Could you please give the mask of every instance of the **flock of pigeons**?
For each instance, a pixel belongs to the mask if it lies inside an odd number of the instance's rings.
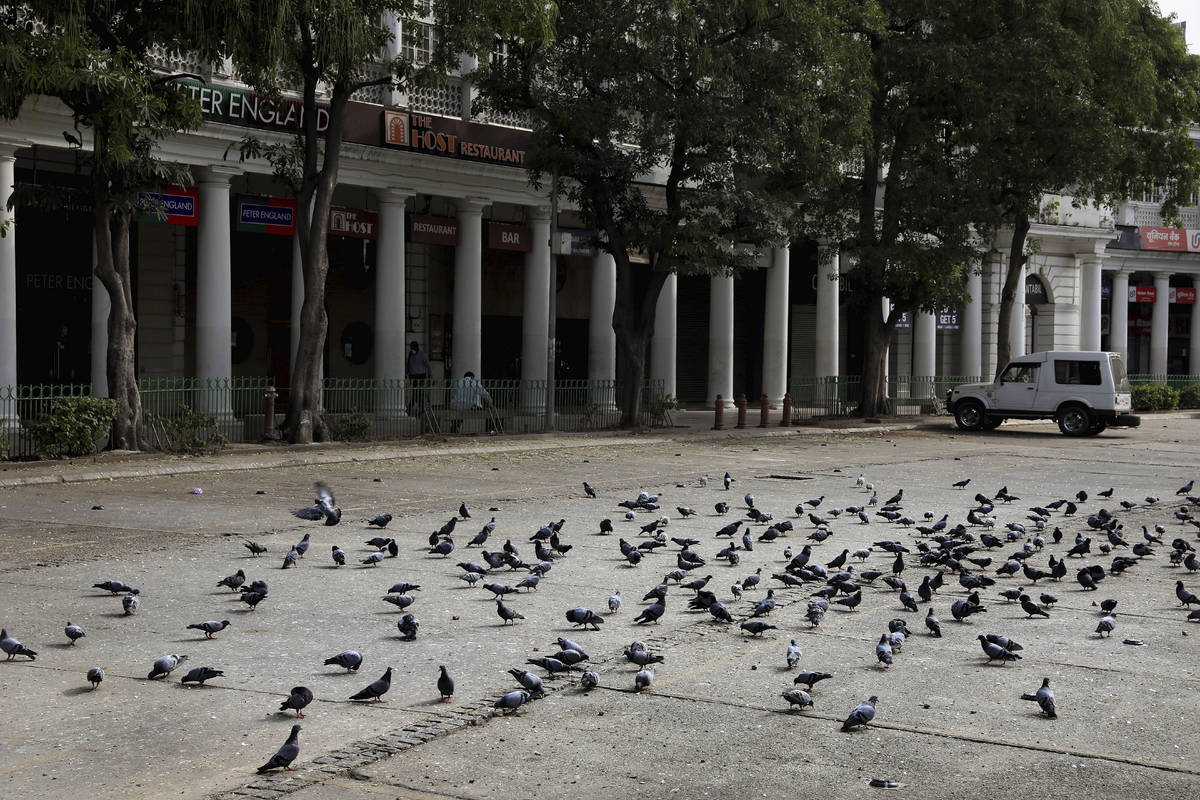
[[[817,628],[832,607],[852,614],[864,602],[864,591],[883,585],[908,613],[925,609],[924,624],[929,637],[943,637],[943,626],[932,610],[934,599],[945,584],[955,581],[967,594],[952,601],[949,613],[958,624],[988,610],[983,595],[1003,579],[1017,583],[996,593],[994,598],[1019,605],[1028,617],[1049,618],[1058,599],[1043,588],[1073,575],[1081,591],[1093,591],[1166,550],[1169,564],[1195,574],[1200,568],[1195,549],[1184,535],[1200,528],[1193,511],[1200,503],[1189,482],[1176,491],[1177,503],[1160,503],[1159,497],[1146,496],[1142,503],[1119,501],[1114,510],[1101,505],[1081,518],[1086,524],[1066,543],[1060,527],[1090,500],[1086,492],[1029,506],[1021,521],[999,524],[997,507],[1015,509],[1020,499],[1003,486],[992,498],[980,493],[961,512],[965,521],[951,524],[950,514],[914,514],[905,508],[903,489],[882,503],[872,485],[860,474],[854,486],[866,498],[861,505],[830,506],[823,495],[795,505],[795,517],[778,520],[747,493],[741,507],[747,517],[724,524],[709,538],[724,546],[707,556],[698,552],[702,539],[666,533],[678,529],[660,507],[661,495],[645,491],[620,503],[631,533],[618,538],[618,568],[636,569],[660,550],[673,550],[675,566],[644,595],[633,625],[658,624],[668,611],[668,592],[686,593],[686,608],[755,637],[779,627],[767,621],[777,606],[776,592],[808,592],[805,620]],[[510,538],[498,550],[487,549],[498,524],[494,516],[461,547],[479,547],[479,559],[458,561],[458,578],[493,594],[499,625],[515,625],[526,618],[504,598],[535,588],[575,546],[564,541],[565,519],[543,525],[530,537],[535,560],[524,561]],[[704,567],[716,560],[737,568],[742,559],[779,539],[805,541],[797,552],[789,543],[783,551],[784,565],[766,576],[761,566],[728,587],[729,600],[720,599]],[[600,673],[586,667],[590,657],[580,643],[558,636],[556,653],[527,660],[548,675],[577,674],[584,690],[600,685]],[[814,549],[834,536],[834,525],[850,521],[858,525],[885,525],[908,536],[907,543],[890,534],[859,550],[845,549],[822,563]],[[508,670],[519,688],[504,693],[494,704],[501,713],[512,713],[545,693],[541,676],[524,668]],[[913,635],[904,616],[891,618],[874,649],[880,669],[888,669]],[[626,660],[637,667],[632,691],[646,691],[654,681],[653,667],[665,659],[637,640],[623,650]],[[455,529],[472,515],[464,502],[456,515],[428,536],[428,555],[448,558],[460,547]],[[267,580],[248,581],[240,568],[215,584],[238,593],[250,612],[270,597]],[[330,488],[318,483],[314,505],[293,511],[297,517],[335,527],[343,520]],[[805,669],[781,695],[791,709],[812,707],[815,684],[834,675]],[[566,621],[584,630],[596,630],[623,607],[619,589],[608,598],[606,615],[581,606],[565,610]],[[986,663],[1021,660],[1022,645],[1004,634],[977,635]],[[1159,509],[1172,506],[1176,534],[1168,533],[1167,522],[1131,532],[1120,518],[1135,508]],[[399,555],[400,546],[394,537],[379,535],[364,542],[372,549],[359,563],[370,568]],[[281,749],[257,770],[289,769],[299,754],[300,725],[296,724]],[[138,613],[139,590],[118,580],[106,580],[93,587],[121,597],[126,616]],[[875,718],[878,696],[872,695],[854,708],[842,724],[843,732],[867,725]],[[1036,692],[1020,695],[1050,719],[1057,716],[1054,694],[1046,677]],[[301,718],[315,696],[308,687],[296,685],[278,707]],[[393,668],[348,699],[381,703],[391,686]],[[407,612],[421,585],[396,582],[383,599]],[[1096,635],[1111,636],[1117,625],[1117,600],[1100,601]],[[9,659],[36,659],[37,653],[1,629],[0,647]],[[165,679],[188,658],[170,653],[154,661],[147,680]],[[1190,621],[1200,621],[1200,599],[1177,580],[1175,595]],[[355,673],[364,662],[360,652],[349,650],[332,656],[323,663]],[[199,665],[182,676],[182,683],[199,685],[224,675],[221,669]],[[307,533],[283,556],[282,569],[293,568],[308,552],[312,535]],[[435,685],[443,702],[452,700],[456,682],[442,664]],[[230,625],[229,620],[208,620],[187,625],[211,639]],[[396,624],[402,639],[416,639],[420,622],[408,611]],[[911,592],[902,577],[913,562],[926,570],[918,587]],[[804,654],[793,637],[784,653],[789,670],[797,669]],[[365,522],[382,533],[394,517],[385,512]],[[72,645],[86,634],[80,626],[68,622],[63,632]],[[101,667],[92,667],[85,677],[94,690],[105,680]],[[612,536],[618,528],[608,517],[600,521],[597,536]],[[330,546],[334,565],[345,566],[348,555],[337,545]],[[728,501],[714,503],[715,515],[725,517],[733,508]],[[683,522],[699,515],[692,507],[675,507]],[[866,561],[882,553],[890,564],[866,569]],[[767,589],[760,600],[738,605],[744,594]],[[267,552],[266,546],[246,540],[252,558]],[[523,578],[514,584],[504,583],[503,576],[521,573]],[[1102,501],[1111,502],[1115,489],[1097,492]],[[727,472],[721,483],[728,492],[735,479]],[[584,495],[597,498],[596,489],[584,482]],[[1065,546],[1062,559],[1048,551]],[[970,478],[952,485],[965,491]],[[1036,564],[1046,552],[1045,568]]]

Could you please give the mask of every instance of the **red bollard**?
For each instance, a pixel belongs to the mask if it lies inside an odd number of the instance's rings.
[[[737,420],[736,429],[744,429],[746,426],[747,410],[747,400],[745,394],[741,392],[738,396],[736,404],[737,410]]]
[[[769,401],[768,397],[765,393],[760,396],[760,420],[759,427],[762,428],[768,427],[769,415]]]
[[[714,421],[713,430],[723,430],[723,418],[724,414],[723,399],[722,395],[717,394],[714,409]]]
[[[790,426],[790,424],[792,413],[792,399],[789,393],[785,393],[782,406],[782,417],[779,423],[780,426]]]
[[[275,406],[278,395],[274,386],[268,386],[264,398],[264,420],[263,441],[273,441],[277,438],[277,434],[275,430]]]

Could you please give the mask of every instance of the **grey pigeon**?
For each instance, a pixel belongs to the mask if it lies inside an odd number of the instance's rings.
[[[496,597],[496,611],[498,616],[503,620],[502,625],[512,624],[515,625],[517,619],[525,619],[524,615],[521,614],[509,606],[505,604],[501,598]]]
[[[242,586],[245,581],[245,573],[240,568],[237,572],[222,579],[216,585],[218,587],[225,586],[236,592]]]
[[[393,668],[389,666],[383,675],[378,679],[372,682],[366,687],[350,697],[351,700],[368,700],[379,703],[387,702],[381,699],[383,694],[387,693],[390,688]]]
[[[363,565],[374,566],[382,562],[385,557],[384,551],[379,551],[370,554],[360,561]]]
[[[522,687],[534,697],[542,697],[544,693],[542,680],[539,676],[528,671],[517,668],[512,668],[508,671]]]
[[[223,671],[207,666],[202,666],[191,669],[181,680],[181,684],[197,683],[200,687],[204,686],[206,681],[212,679],[223,676]]]
[[[113,595],[124,593],[129,593],[138,594],[140,591],[118,580],[108,580],[93,585],[92,587],[108,591]]]
[[[27,656],[31,661],[36,659],[37,652],[26,647],[19,641],[9,635],[6,629],[0,629],[0,649],[8,655],[7,661],[13,660],[18,656]]]
[[[64,633],[70,641],[71,645],[74,645],[77,640],[85,636],[83,629],[79,626],[68,621],[65,626]]]
[[[1200,598],[1190,591],[1185,588],[1182,580],[1177,580],[1175,592],[1180,604],[1189,608],[1193,604],[1200,604]]]
[[[440,674],[437,683],[437,687],[441,696],[441,702],[448,702],[451,700],[455,690],[455,683],[452,677],[448,673],[445,665],[439,665]]]
[[[284,744],[270,760],[258,768],[257,772],[261,774],[276,769],[293,770],[292,763],[299,755],[298,737],[302,727],[297,723],[292,728],[288,738]]]
[[[592,630],[599,630],[599,624],[604,623],[604,619],[589,609],[585,608],[574,608],[568,610],[565,615],[568,622],[576,626],[584,626],[585,630],[589,624]]]
[[[622,605],[622,599],[620,590],[615,590],[613,594],[609,597],[608,602],[610,613],[617,613]]]
[[[797,674],[793,681],[794,685],[802,685],[807,686],[810,692],[819,681],[833,677],[832,673],[826,673],[815,671],[804,671]]]
[[[940,626],[940,622],[933,613],[932,605],[927,609],[927,614],[925,618],[925,624],[931,635],[937,638],[941,638],[942,634]]]
[[[647,667],[640,670],[635,676],[635,691],[640,692],[650,687],[654,678],[654,674],[652,670]]]
[[[300,557],[299,551],[294,547],[285,554],[282,569],[287,569],[296,566]]]
[[[841,732],[847,732],[851,730],[855,727],[867,726],[873,719],[875,715],[878,700],[877,696],[872,695],[865,701],[856,706],[841,726]]]
[[[151,670],[147,677],[149,679],[165,678],[183,661],[187,659],[186,655],[171,654],[163,656],[155,660]]]
[[[1106,634],[1110,636],[1115,627],[1115,613],[1113,613],[1101,618],[1095,631],[1103,638]]]
[[[88,670],[86,677],[92,686],[92,690],[95,690],[104,679],[104,671],[99,667],[93,667]]]
[[[382,513],[371,519],[366,522],[371,526],[375,526],[380,528],[384,528],[392,521],[393,517],[390,513]]]
[[[405,595],[387,595],[381,598],[382,600],[390,603],[402,610],[413,604],[415,602],[415,598],[410,595]]]
[[[978,639],[989,663],[995,660],[1000,660],[1003,667],[1009,660],[1020,660],[1021,656],[1014,652],[994,642],[988,641],[987,637],[979,634]]]
[[[138,596],[131,593],[126,595],[122,599],[122,603],[125,615],[128,616],[136,612],[139,607],[140,603]]]
[[[885,668],[890,667],[893,663],[893,648],[890,643],[888,634],[882,634],[879,642],[876,647],[876,654],[878,662],[882,664]]]
[[[802,651],[799,645],[792,638],[786,652],[786,658],[789,669],[794,669],[798,663],[802,655]]]
[[[348,650],[329,658],[324,661],[324,665],[335,665],[343,668],[352,673],[356,672],[363,662],[363,657],[358,651]]]
[[[789,711],[798,707],[801,710],[814,705],[810,694],[804,690],[793,688],[783,692],[781,696],[789,702]]]
[[[268,552],[267,548],[259,543],[249,540],[247,540],[242,544],[251,552],[252,556],[256,557],[263,553]]]
[[[346,563],[346,554],[341,548],[333,544],[331,552],[332,558],[336,566],[344,566]]]
[[[628,661],[642,667],[648,666],[653,663],[662,663],[665,658],[661,655],[652,655],[648,650],[642,649],[626,648],[624,653]]]
[[[528,702],[531,696],[530,692],[523,690],[517,690],[505,694],[495,702],[494,708],[500,709],[507,714],[516,713],[521,706]]]
[[[1047,717],[1052,719],[1057,717],[1053,691],[1050,688],[1050,678],[1043,678],[1042,684],[1035,694],[1022,694],[1021,699],[1028,701],[1032,701],[1037,702],[1042,711]]]
[[[769,624],[760,620],[754,619],[743,621],[740,626],[742,630],[750,632],[754,636],[761,636],[766,630],[776,629],[777,626]]]
[[[293,515],[299,518],[312,521],[324,520],[326,526],[338,525],[341,518],[341,509],[336,507],[334,498],[328,487],[323,483],[318,482],[315,486],[317,495],[313,505],[305,508],[294,510]]]
[[[302,558],[306,553],[310,545],[311,534],[306,533],[303,537],[301,541],[295,544],[292,549],[296,551],[298,557]]]
[[[397,623],[397,627],[403,640],[410,641],[415,640],[419,627],[419,621],[413,614],[409,613],[403,616]]]
[[[313,693],[309,688],[302,686],[296,686],[291,689],[288,698],[283,701],[280,706],[280,711],[295,710],[298,718],[304,718],[303,709],[311,703],[314,697]]]
[[[580,682],[581,688],[586,691],[594,688],[599,685],[599,674],[593,671],[586,671],[581,675]]]
[[[263,591],[245,591],[240,596],[240,601],[245,603],[250,606],[250,610],[253,610],[262,600],[266,598],[267,593]]]
[[[207,639],[212,639],[214,634],[223,630],[230,625],[230,620],[225,620],[219,621],[211,620],[203,622],[191,624],[186,627],[189,629],[196,629],[202,631],[205,635]]]
[[[645,608],[634,620],[636,624],[644,624],[652,622],[657,624],[659,620],[665,612],[665,600],[661,599]]]

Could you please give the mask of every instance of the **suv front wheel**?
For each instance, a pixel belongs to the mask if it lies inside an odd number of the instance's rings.
[[[1058,416],[1058,424],[1062,433],[1069,436],[1080,436],[1087,435],[1093,426],[1092,415],[1086,407],[1078,404],[1071,404],[1061,409]]]
[[[958,403],[954,412],[956,426],[961,430],[974,431],[981,430],[985,424],[985,416],[982,404],[975,400],[963,400]]]

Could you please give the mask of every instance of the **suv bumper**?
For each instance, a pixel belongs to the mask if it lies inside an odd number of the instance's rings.
[[[1141,423],[1141,416],[1130,414],[1122,414],[1108,420],[1108,427],[1139,427]]]

